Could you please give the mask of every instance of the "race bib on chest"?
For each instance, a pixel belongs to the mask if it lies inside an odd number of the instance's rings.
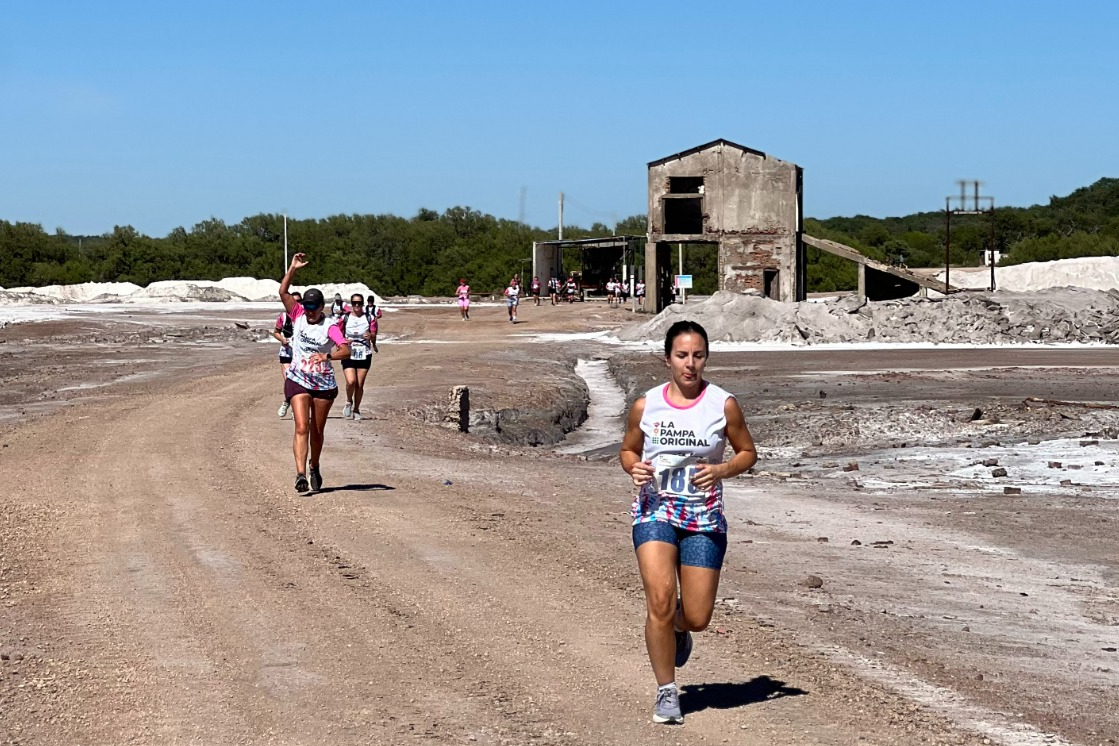
[[[699,460],[694,456],[674,454],[661,454],[654,459],[656,491],[686,498],[696,498],[706,495],[705,491],[694,486],[692,481],[696,473],[706,462]]]

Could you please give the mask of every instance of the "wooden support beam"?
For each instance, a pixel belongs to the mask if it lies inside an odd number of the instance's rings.
[[[893,275],[912,282],[923,288],[946,294],[960,291],[960,289],[940,281],[914,273],[905,268],[891,266],[875,260],[868,257],[855,248],[829,240],[816,238],[804,233],[803,238],[804,243],[837,256],[859,263],[860,279],[860,295],[864,295],[865,287],[865,268],[869,267],[881,272]]]

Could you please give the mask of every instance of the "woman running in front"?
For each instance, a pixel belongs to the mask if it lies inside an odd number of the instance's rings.
[[[469,320],[470,294],[470,288],[465,278],[461,278],[457,291],[457,301],[461,317],[463,321]]]
[[[632,535],[647,601],[646,644],[658,688],[652,720],[659,723],[683,723],[683,718],[675,682],[675,669],[686,664],[692,649],[691,632],[706,630],[712,614],[727,543],[722,481],[747,471],[757,460],[755,447],[736,397],[702,378],[709,351],[707,333],[697,322],[679,321],[670,326],[665,339],[665,360],[670,379],[639,397],[630,410],[620,456],[621,464],[639,490],[632,507]],[[728,462],[722,461],[728,440],[736,453]]]
[[[297,471],[295,486],[297,492],[303,493],[321,488],[320,459],[328,413],[338,393],[338,389],[331,360],[344,360],[350,358],[350,347],[339,326],[330,322],[325,312],[325,299],[320,289],[310,288],[304,293],[302,301],[298,302],[288,289],[297,270],[309,264],[305,253],[296,253],[280,285],[279,294],[286,311],[293,319],[292,362],[286,373],[285,397],[291,404],[295,425],[293,449]],[[310,481],[307,475],[308,455],[310,460]]]
[[[343,410],[343,418],[360,421],[362,417],[360,409],[366,378],[370,369],[374,337],[371,312],[367,312],[363,296],[358,292],[351,296],[347,314],[339,322],[339,326],[350,348],[350,357],[341,361],[346,384],[346,403]]]

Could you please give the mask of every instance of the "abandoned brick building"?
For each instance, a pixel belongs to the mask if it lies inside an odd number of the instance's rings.
[[[679,243],[708,243],[717,245],[718,289],[735,291],[756,290],[778,301],[797,301],[805,299],[807,284],[803,231],[802,170],[799,166],[723,139],[718,140],[648,163],[648,231],[645,259],[645,276],[651,303],[645,307],[659,312],[671,298],[673,280],[672,245]]]

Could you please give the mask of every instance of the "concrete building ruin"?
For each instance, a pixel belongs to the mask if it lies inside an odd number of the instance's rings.
[[[636,262],[642,251],[640,236],[626,236],[534,242],[531,262],[534,274],[562,273],[564,249],[581,251],[583,268],[593,267],[591,287],[606,275],[616,275],[628,283],[635,274],[644,276],[647,291],[643,310],[658,313],[672,301],[676,263],[671,260],[675,244],[708,244],[717,246],[717,289],[738,292],[755,291],[777,301],[793,302],[806,300],[808,287],[808,246],[849,260],[857,264],[859,298],[882,300],[905,297],[929,290],[947,294],[958,290],[933,276],[871,259],[856,248],[803,234],[803,169],[799,166],[727,140],[721,139],[648,163],[648,217],[643,269]],[[588,263],[587,254],[594,252],[596,257]]]
[[[671,248],[674,243],[717,243],[718,289],[735,291],[756,290],[775,300],[798,301],[806,298],[807,282],[803,235],[802,168],[724,139],[718,140],[648,163],[648,231],[645,260],[645,280],[649,297],[646,308],[656,313],[672,298],[673,278]]]

